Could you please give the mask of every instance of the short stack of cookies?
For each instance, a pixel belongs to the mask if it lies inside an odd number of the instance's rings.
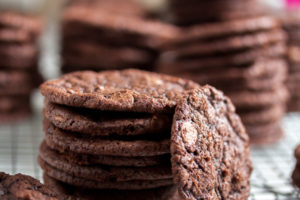
[[[221,90],[232,99],[245,126],[253,144],[261,144],[272,143],[278,140],[282,135],[282,131],[280,127],[280,121],[285,112],[285,105],[288,95],[288,93],[284,83],[287,75],[287,68],[284,58],[286,50],[285,40],[286,36],[278,21],[269,16],[259,16],[257,17],[247,18],[216,23],[205,24],[182,28],[183,34],[176,39],[166,44],[165,49],[161,56],[160,62],[157,67],[157,71],[193,80],[201,84],[210,84]]]
[[[245,17],[254,16],[261,12],[261,8],[257,4],[256,0],[246,0],[242,1],[236,0],[213,0],[209,1],[189,0],[181,1],[183,0],[168,0],[167,13],[167,19],[172,23],[184,26],[191,25],[199,23],[216,22],[225,21],[232,19],[236,19]]]
[[[148,13],[139,5],[133,0],[101,0],[89,2],[76,1],[65,9],[63,16],[62,35],[63,33],[62,44],[62,69],[63,73],[82,70],[92,70],[96,71],[105,70],[133,68],[141,68],[151,70],[157,60],[159,52],[160,44],[166,40],[173,37],[177,32],[177,29],[171,25],[168,25],[156,20],[147,18]]]
[[[41,31],[41,23],[39,19],[35,17],[13,12],[0,12],[0,123],[4,122],[5,123],[19,120],[29,116],[31,112],[30,101],[31,91],[41,83],[41,77],[38,71],[38,50],[37,43],[38,37]]]
[[[209,86],[201,87],[196,83],[184,79],[137,70],[130,69],[119,71],[106,71],[99,73],[90,71],[76,72],[65,75],[58,79],[45,82],[41,87],[41,93],[45,96],[44,125],[45,139],[41,145],[38,161],[44,172],[45,183],[52,186],[57,192],[81,199],[149,199],[172,199],[176,193],[176,183],[179,195],[185,198],[190,194],[197,199],[225,199],[232,195],[240,199],[246,199],[249,195],[249,179],[252,169],[249,157],[249,140],[244,128],[229,99],[224,97],[222,93]]]
[[[288,48],[287,59],[289,66],[289,73],[287,81],[287,85],[290,92],[291,96],[288,103],[288,111],[294,112],[296,111],[300,111],[300,91],[299,93],[300,85],[300,17],[298,16],[287,16],[282,19],[283,28],[285,29],[285,30],[288,36]]]

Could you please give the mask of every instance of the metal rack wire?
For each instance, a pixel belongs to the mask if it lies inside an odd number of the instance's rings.
[[[300,199],[300,195],[297,190],[292,186],[290,178],[295,162],[293,155],[293,151],[296,145],[300,143],[300,114],[295,113],[289,114],[284,118],[282,123],[285,131],[285,138],[277,145],[261,148],[254,148],[251,150],[254,169],[251,180],[251,195],[250,200],[287,200]],[[41,112],[37,111],[33,118],[26,121],[20,124],[12,125],[0,126],[0,170],[11,174],[18,173],[23,173],[41,179],[41,171],[36,161],[38,151],[38,147],[42,139],[43,138]]]

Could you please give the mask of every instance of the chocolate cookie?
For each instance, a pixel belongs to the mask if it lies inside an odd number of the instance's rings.
[[[30,41],[31,38],[29,33],[28,32],[24,30],[6,29],[1,29],[0,32],[0,42],[5,43],[24,43]]]
[[[227,199],[233,197],[237,199],[244,199],[248,198],[250,191],[249,179],[252,169],[250,158],[249,139],[239,117],[235,113],[235,109],[230,100],[217,90],[209,86],[190,91],[186,97],[177,105],[173,121],[171,143],[172,168],[175,182],[178,187],[179,195],[185,199]]]
[[[25,15],[19,13],[13,12],[1,12],[0,15],[0,26],[7,28],[17,29],[21,29],[27,31],[29,31],[32,35],[36,36],[40,34],[42,27],[41,20],[38,18],[33,16]]]
[[[226,38],[218,38],[214,40],[205,41],[201,41],[177,47],[173,50],[167,51],[167,53],[178,59],[188,57],[197,56],[214,55],[220,53],[224,53],[235,52],[240,50],[249,49],[269,44],[273,44],[276,42],[284,42],[286,39],[286,35],[284,31],[280,29],[273,30],[269,30],[263,32],[251,33],[244,35],[230,36]]]
[[[4,113],[12,112],[16,110],[22,110],[23,107],[30,107],[30,100],[29,96],[0,96],[0,112],[2,113],[6,112]]]
[[[186,90],[200,87],[196,83],[186,80],[165,75],[130,69],[129,70],[117,71],[107,71],[99,73],[87,71],[68,74],[61,77],[60,79],[48,81],[41,85],[41,93],[51,102],[77,107],[82,107],[103,110],[144,112],[153,113],[172,112],[177,102]]]
[[[238,109],[252,107],[250,108],[257,107],[261,107],[266,106],[273,105],[277,103],[281,103],[285,102],[288,98],[289,94],[286,88],[282,86],[282,87],[275,89],[277,90],[265,91],[260,91],[262,92],[256,91],[250,91],[244,90],[246,91],[232,92],[233,93],[229,92],[226,93],[231,99],[234,104]]]
[[[23,72],[15,71],[0,71],[0,95],[28,95],[41,81],[42,83],[42,78],[40,74],[36,73]],[[33,81],[32,77],[34,76],[36,77]]]
[[[173,57],[167,58],[162,58],[161,62],[157,68],[159,72],[174,74],[174,72],[179,73],[186,71],[195,71],[205,69],[220,68],[225,66],[228,67],[238,67],[246,65],[256,60],[269,58],[270,59],[277,59],[283,57],[286,50],[285,44],[281,43],[276,43],[269,46],[261,47],[256,48],[223,55],[216,55],[200,57],[189,59],[173,60]]]
[[[65,65],[81,67],[82,68],[87,67],[98,67],[104,69],[121,69],[128,68],[133,66],[137,66],[139,67],[148,65],[152,63],[155,58],[151,52],[141,49],[126,47],[115,47],[104,45],[99,44],[94,42],[94,43],[87,41],[79,41],[77,42],[65,43],[63,49],[63,57]]]
[[[45,138],[47,145],[53,149],[63,150],[68,151],[75,152],[81,154],[90,154],[95,155],[102,154],[100,155],[119,156],[154,156],[166,154],[170,152],[170,140],[166,139],[160,141],[140,140],[125,141],[119,140],[108,139],[90,138],[86,138],[82,137],[78,134],[60,130],[51,124],[45,121],[44,126]]]
[[[82,166],[70,163],[64,159],[64,155],[51,150],[44,145],[43,144],[40,148],[39,160],[46,163],[51,166],[59,170],[67,173],[79,178],[84,178],[97,181],[110,182],[114,181],[119,182],[138,180],[156,180],[163,179],[172,178],[171,168],[170,164],[159,165],[155,166],[147,167],[117,167],[100,165],[88,166]]]
[[[17,109],[12,111],[6,112],[1,112],[0,115],[0,124],[12,123],[16,123],[29,118],[30,117],[32,113],[31,108],[25,105],[20,109]]]
[[[255,126],[247,126],[247,132],[250,137],[251,146],[252,145],[260,146],[264,145],[268,145],[273,144],[279,141],[283,136],[283,131],[281,127],[280,122],[276,121],[265,125]]]
[[[0,57],[2,58],[8,57],[17,59],[18,58],[23,59],[35,57],[38,53],[38,49],[37,49],[36,45],[28,43],[23,44],[13,44],[7,43],[1,44],[0,42]]]
[[[84,154],[80,154],[72,152],[64,151],[60,152],[56,150],[53,150],[63,155],[65,160],[71,163],[73,163],[79,165],[107,165],[112,166],[137,167],[141,167],[154,166],[164,164],[166,164],[170,162],[170,156],[169,154],[156,156],[136,157],[132,157],[110,156],[98,155]],[[41,146],[45,146],[47,142],[43,141],[41,145]]]
[[[110,199],[117,200],[141,200],[139,199],[148,200],[176,200],[172,198],[172,197],[176,191],[176,187],[172,186],[161,187],[152,189],[132,190],[112,190],[110,189],[100,190],[82,189],[81,187],[77,187],[69,185],[54,179],[44,174],[44,178],[45,184],[52,188],[56,192],[60,195],[64,196],[66,195],[72,199],[81,200],[98,200],[100,196],[102,200],[112,200]]]
[[[171,117],[163,114],[157,115],[139,113],[115,112],[109,112],[78,108],[73,108],[50,103],[45,103],[44,116],[53,124],[57,127],[62,129],[80,133],[83,134],[104,136],[115,135],[125,136],[144,135],[153,135],[157,134],[161,135],[169,132],[171,125]]]
[[[13,175],[13,176],[0,172],[0,199],[7,200],[11,200],[15,199],[22,200],[56,200],[60,199],[58,195],[45,186],[43,185],[37,180],[29,176],[24,175],[20,174]]]
[[[171,178],[167,179],[155,180],[143,180],[125,181],[121,182],[113,181],[107,181],[105,182],[92,180],[84,178],[80,178],[64,172],[57,169],[51,166],[39,159],[38,161],[45,174],[55,179],[74,186],[78,186],[83,187],[87,189],[112,189],[127,190],[131,190],[148,189],[166,186],[169,186],[173,184],[173,179]]]
[[[85,38],[82,36],[87,36],[92,41],[96,41],[112,45],[134,46],[138,47],[142,47],[150,49],[156,49],[168,40],[176,37],[180,31],[174,26],[163,23],[159,21],[147,20],[135,17],[125,17],[122,15],[112,15],[111,13],[103,12],[91,12],[90,9],[83,7],[77,7],[73,8],[71,7],[64,12],[64,39]],[[101,33],[101,37],[99,37],[99,33]]]
[[[202,85],[206,84],[210,84],[222,90],[227,91],[234,91],[247,89],[252,90],[270,90],[278,88],[286,80],[287,74],[287,65],[283,59],[267,59],[265,60],[259,60],[253,63],[252,62],[246,65],[237,67],[222,67],[215,69],[204,69],[198,72],[195,71],[178,73],[178,77],[179,76],[195,81]]]
[[[208,40],[212,38],[223,37],[230,36],[236,34],[240,34],[240,35],[251,32],[268,30],[280,27],[280,23],[272,17],[266,16],[257,16],[244,19],[240,19],[232,20],[220,23],[204,24],[191,26],[182,31],[181,35],[175,39],[175,43],[179,44],[197,41],[202,40]]]
[[[243,111],[239,110],[239,115],[242,120],[244,124],[251,125],[265,124],[268,123],[280,120],[284,115],[286,110],[285,105],[281,104],[275,104],[273,105],[268,107],[262,108],[252,109],[248,109],[245,111]]]

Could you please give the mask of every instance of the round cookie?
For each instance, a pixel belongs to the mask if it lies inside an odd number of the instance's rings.
[[[24,175],[20,174],[13,175],[13,176],[0,172],[0,199],[6,200],[4,199],[11,200],[15,199],[22,200],[35,200],[39,199],[48,200],[58,200],[60,199],[58,195],[48,188],[40,183],[39,181],[29,176]]]
[[[57,152],[61,153],[66,161],[79,165],[101,165],[131,167],[146,167],[159,165],[164,164],[166,164],[170,162],[170,155],[168,154],[156,156],[136,157],[130,157],[112,156],[98,155],[84,154],[80,154],[63,150],[61,151],[63,152]],[[41,146],[45,146],[47,142],[43,141],[41,145]],[[57,151],[56,149],[52,149],[52,150]]]
[[[288,98],[289,94],[287,90],[283,85],[282,87],[275,89],[277,90],[265,91],[248,91],[230,92],[226,92],[226,93],[230,98],[234,104],[238,109],[247,108],[252,107],[250,108],[257,107],[261,107],[273,105],[277,103],[281,103],[285,102]]]
[[[186,72],[178,73],[178,75],[184,78],[192,80],[199,83],[200,85],[209,84],[215,87],[224,91],[238,91],[247,89],[252,90],[272,90],[278,88],[278,86],[281,86],[286,79],[287,75],[287,66],[284,60],[280,59],[272,59],[268,60],[257,61],[249,64],[242,67],[229,68],[208,69],[197,72]]]
[[[255,33],[251,33],[244,35],[232,36],[225,38],[218,38],[214,40],[204,41],[200,41],[185,45],[179,46],[166,52],[166,54],[171,54],[174,58],[178,59],[182,58],[200,56],[215,55],[219,53],[227,53],[227,54],[247,49],[251,49],[256,47],[260,47],[269,44],[273,44],[277,42],[284,42],[286,38],[286,33],[279,29]]]
[[[116,111],[125,111],[155,113],[163,113],[172,112],[177,102],[186,90],[199,87],[199,85],[191,81],[164,75],[131,69],[118,71],[107,71],[99,73],[89,71],[73,73],[62,76],[60,79],[48,81],[41,85],[41,92],[48,101],[60,104],[77,107],[82,107],[94,109]]]
[[[1,12],[0,15],[0,26],[7,28],[16,29],[21,29],[29,32],[34,36],[35,36],[39,35],[42,29],[42,26],[41,21],[38,17],[34,17],[34,16],[19,14],[21,13],[12,12],[6,11],[8,12]]]
[[[18,110],[22,110],[22,108],[27,107],[29,108],[30,106],[30,97],[28,96],[21,96],[17,95],[19,96],[0,96],[0,112],[3,113],[7,113],[12,112]]]
[[[0,41],[4,43],[8,42],[9,43],[22,43],[30,41],[31,38],[29,33],[27,31],[23,30],[5,29],[1,29],[0,32]]]
[[[252,145],[256,146],[269,145],[277,143],[283,136],[283,131],[279,122],[272,122],[272,123],[265,125],[255,126],[251,127],[251,126],[246,127],[248,135],[249,135],[251,144]]]
[[[90,154],[95,155],[102,154],[100,155],[119,156],[154,156],[166,154],[170,153],[170,142],[167,138],[160,141],[141,140],[137,140],[127,141],[106,139],[92,138],[85,138],[75,133],[71,133],[66,131],[62,131],[48,122],[45,121],[44,124],[45,140],[48,146],[53,149],[64,150],[74,152],[81,154]]]
[[[205,86],[199,89],[191,90],[178,104],[175,111],[172,128],[171,145],[171,159],[173,175],[178,188],[179,195],[184,199],[227,199],[233,197],[237,199],[247,199],[250,193],[250,177],[252,169],[250,158],[249,139],[240,119],[236,113],[231,101],[220,92],[209,86]]]
[[[52,178],[44,174],[43,177],[45,184],[52,188],[57,194],[64,196],[69,196],[73,199],[79,200],[98,200],[100,196],[102,200],[125,200],[123,199],[138,200],[142,199],[145,200],[153,200],[157,199],[164,200],[176,200],[171,198],[176,191],[176,187],[172,186],[161,187],[152,189],[142,190],[108,190],[110,189],[100,190],[82,189],[81,187],[77,187],[66,184]]]
[[[24,107],[20,109],[8,112],[0,113],[0,124],[6,124],[17,123],[29,118],[32,114],[31,108],[27,106]]]
[[[42,78],[40,74],[37,72],[28,73],[30,72],[11,71],[0,71],[0,95],[27,95],[36,87],[42,82]],[[32,79],[33,75],[36,78]]]
[[[88,38],[92,41],[97,41],[111,45],[133,46],[151,49],[156,49],[168,40],[175,38],[179,34],[180,30],[174,26],[157,21],[128,16],[127,18],[122,15],[112,15],[111,13],[103,12],[90,12],[90,9],[84,7],[68,8],[64,13],[64,25],[63,23],[64,31],[64,39],[70,40],[76,38]],[[98,36],[100,32],[101,37]]]
[[[38,53],[38,49],[36,45],[30,43],[20,44],[13,44],[7,43],[1,44],[0,42],[0,57],[2,58],[8,57],[16,59],[20,58],[21,59],[31,58],[36,57]]]
[[[220,68],[226,66],[241,67],[248,64],[253,62],[255,60],[269,58],[275,58],[277,59],[283,57],[286,50],[285,44],[281,43],[275,43],[277,44],[268,45],[264,47],[260,47],[243,51],[239,51],[234,53],[208,56],[201,57],[190,59],[173,60],[172,56],[169,58],[162,58],[161,62],[157,68],[157,70],[164,73],[168,73],[172,74],[177,73],[181,73],[185,71],[198,71],[204,69]]]
[[[161,187],[165,186],[169,186],[173,184],[173,179],[171,178],[167,179],[155,180],[143,180],[125,181],[121,182],[113,181],[105,181],[107,182],[98,181],[87,179],[77,177],[59,170],[51,166],[39,159],[38,162],[45,174],[55,179],[68,184],[75,186],[79,186],[88,189],[88,188],[93,189],[110,189],[129,190],[133,190],[148,189]]]
[[[164,133],[170,133],[171,122],[172,120],[170,116],[161,114],[157,115],[138,113],[129,113],[125,112],[123,113],[107,112],[101,111],[101,112],[89,109],[76,108],[72,108],[51,103],[47,101],[44,108],[44,117],[57,127],[66,130],[80,133],[81,134],[105,136],[111,136],[116,135],[125,136],[148,135],[152,136],[157,135],[163,138]],[[170,134],[164,134],[167,136]]]
[[[169,164],[160,165],[148,167],[117,167],[100,165],[88,166],[82,166],[70,163],[64,159],[64,155],[51,150],[44,145],[41,145],[40,150],[39,159],[44,162],[53,167],[59,170],[72,175],[76,177],[81,178],[104,182],[108,181],[109,182],[113,181],[120,182],[138,180],[158,180],[163,179],[172,178],[171,167]]]
[[[264,124],[280,120],[284,115],[285,114],[286,106],[282,104],[275,104],[273,105],[268,107],[255,109],[246,109],[246,111],[244,111],[238,110],[239,115],[242,120],[243,123],[247,125],[253,125]]]
[[[203,25],[195,25],[187,28],[182,32],[180,36],[175,39],[175,44],[179,44],[197,41],[202,40],[207,40],[212,38],[223,37],[232,35],[237,34],[241,35],[246,33],[260,31],[268,30],[280,27],[280,23],[274,18],[269,16],[257,16],[244,19],[239,19],[227,21],[219,23],[215,23]]]
[[[128,68],[134,66],[147,66],[155,60],[155,56],[152,52],[136,48],[124,47],[112,47],[105,45],[97,44],[87,41],[79,41],[75,43],[64,43],[63,52],[63,60],[65,65],[81,67],[95,67],[99,66],[105,69],[121,69]]]

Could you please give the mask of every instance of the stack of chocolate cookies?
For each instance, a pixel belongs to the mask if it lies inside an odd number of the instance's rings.
[[[224,97],[222,93],[209,86],[201,87],[192,81],[138,70],[129,69],[121,71],[107,71],[99,73],[90,71],[76,72],[64,75],[60,79],[48,81],[41,86],[41,93],[45,96],[44,125],[45,139],[41,145],[38,161],[44,172],[45,183],[52,186],[57,192],[81,199],[135,199],[168,199],[175,198],[176,190],[175,183],[181,197],[186,199],[190,193],[197,199],[225,199],[232,195],[238,199],[246,199],[249,195],[249,179],[252,169],[249,157],[249,140],[244,128],[229,99]]]
[[[64,12],[62,30],[63,28],[62,51],[62,63],[63,61],[62,72],[68,72],[82,70],[92,70],[96,71],[103,70],[134,68],[141,68],[151,70],[158,56],[160,44],[166,40],[173,37],[177,33],[177,29],[171,25],[163,24],[162,22],[146,18],[147,13],[142,7],[132,0],[101,0],[94,3],[78,1],[72,4],[66,8]]]
[[[246,17],[255,16],[262,11],[256,2],[256,0],[246,0],[242,1],[236,0],[213,0],[209,1],[189,0],[184,1],[180,0],[168,0],[168,13],[167,15],[169,22],[184,26],[198,23],[217,22]]]
[[[252,143],[259,144],[271,143],[276,141],[281,137],[282,133],[280,126],[280,121],[285,111],[285,103],[288,96],[287,90],[284,84],[287,74],[287,68],[284,58],[286,47],[285,43],[286,37],[285,33],[281,30],[280,25],[275,19],[267,16],[259,16],[237,20],[199,25],[183,28],[183,34],[176,39],[166,44],[165,49],[161,56],[157,71],[190,79],[202,84],[210,84],[221,90],[230,97],[235,105],[251,139]]]
[[[291,95],[290,99],[288,103],[288,111],[294,112],[296,111],[300,111],[300,91],[299,93],[300,85],[300,17],[298,16],[286,16],[282,19],[282,23],[284,28],[287,33],[288,37],[288,44],[287,59],[289,66],[289,72],[287,81],[287,85]]]
[[[12,12],[0,12],[0,88],[0,123],[5,122],[15,121],[19,119],[22,119],[30,115],[31,111],[30,104],[30,97],[32,90],[38,86],[41,82],[41,77],[38,72],[38,53],[37,40],[41,30],[41,24],[40,20],[34,17]]]

